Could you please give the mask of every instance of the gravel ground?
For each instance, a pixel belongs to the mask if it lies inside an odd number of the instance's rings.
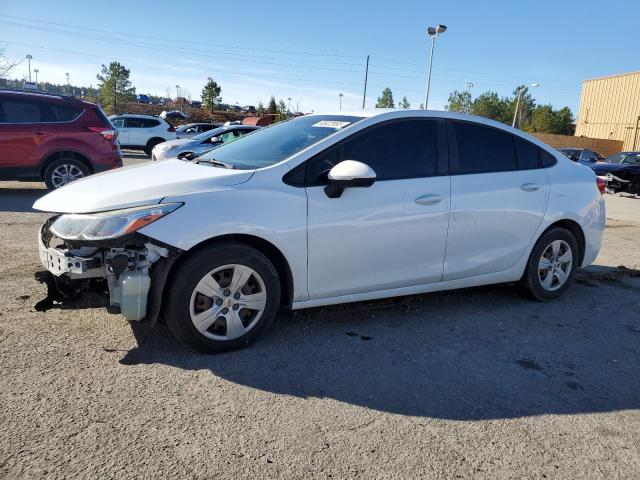
[[[577,283],[558,301],[546,304],[531,302],[506,285],[301,311],[277,321],[270,335],[245,350],[215,356],[197,355],[178,344],[162,326],[131,324],[101,308],[34,310],[34,304],[45,296],[45,288],[32,279],[38,268],[35,234],[45,215],[28,211],[33,200],[44,193],[38,184],[0,183],[0,291],[3,301],[0,310],[0,478],[276,478],[640,478],[640,279],[633,269],[640,268],[640,199],[607,195],[608,221],[604,248],[594,267],[580,272]]]

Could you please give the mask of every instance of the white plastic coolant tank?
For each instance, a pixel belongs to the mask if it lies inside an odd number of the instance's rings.
[[[121,312],[127,320],[140,320],[146,315],[147,305],[147,297],[150,286],[150,276],[146,269],[141,270],[127,271],[122,274],[120,279],[122,287],[121,294],[121,300],[120,304]]]

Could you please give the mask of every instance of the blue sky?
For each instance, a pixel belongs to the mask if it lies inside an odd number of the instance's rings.
[[[425,33],[427,25],[446,24],[449,30],[436,41],[429,108],[442,109],[451,90],[465,88],[465,82],[473,82],[473,96],[490,89],[507,96],[518,84],[537,82],[541,85],[532,92],[537,101],[577,111],[582,79],[639,70],[638,25],[640,2],[634,1],[478,1],[331,1],[214,2],[168,1],[104,2],[33,0],[22,2],[0,0],[0,41],[9,57],[33,55],[32,68],[39,68],[39,80],[65,84],[65,72],[69,72],[73,85],[97,85],[95,76],[102,64],[116,59],[131,69],[131,79],[138,92],[166,95],[168,87],[174,96],[177,83],[197,98],[208,75],[221,83],[223,102],[257,105],[259,99],[266,103],[271,94],[299,105],[302,111],[336,110],[339,92],[343,92],[343,108],[361,108],[365,58],[371,55],[367,105],[372,106],[384,87],[390,86],[397,101],[405,94],[415,108],[424,98],[429,42]],[[22,77],[28,75],[25,61],[15,76]]]

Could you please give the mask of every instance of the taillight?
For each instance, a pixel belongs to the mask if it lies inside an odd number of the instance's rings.
[[[118,133],[117,130],[105,128],[103,127],[88,127],[88,131],[89,130],[93,132],[101,134],[107,141],[115,141]]]
[[[606,190],[606,181],[601,178],[597,176],[596,179],[597,186],[599,190],[602,195],[605,194]]]
[[[174,132],[176,131],[174,127],[172,126],[171,126],[166,130],[169,132]]]

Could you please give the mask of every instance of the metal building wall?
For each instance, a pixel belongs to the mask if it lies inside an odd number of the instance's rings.
[[[582,91],[575,135],[594,138],[618,140],[623,141],[623,150],[640,150],[640,72],[629,73],[587,80],[583,81]]]

